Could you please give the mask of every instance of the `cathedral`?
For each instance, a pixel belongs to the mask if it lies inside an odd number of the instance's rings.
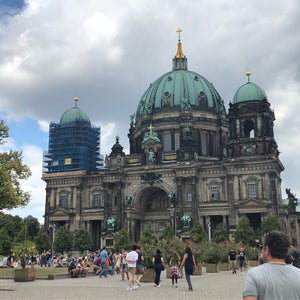
[[[142,96],[137,106],[135,114],[131,115],[128,134],[130,149],[129,154],[125,154],[117,136],[110,153],[101,160],[100,149],[100,129],[93,126],[87,114],[78,107],[76,98],[75,106],[63,114],[59,124],[50,123],[49,147],[44,157],[43,179],[46,183],[45,217],[45,229],[56,228],[66,225],[72,232],[82,227],[90,231],[95,249],[105,246],[109,247],[113,246],[114,234],[122,228],[127,230],[132,241],[138,242],[145,227],[150,226],[158,238],[167,226],[171,226],[177,236],[182,237],[189,236],[189,231],[195,222],[202,224],[209,237],[213,237],[214,230],[218,224],[223,224],[230,235],[234,235],[239,219],[244,216],[248,217],[253,228],[257,230],[266,216],[273,215],[278,217],[282,228],[287,231],[289,226],[287,205],[282,202],[281,187],[281,173],[284,169],[279,157],[279,152],[273,131],[275,116],[265,91],[258,85],[252,82],[250,72],[246,73],[245,84],[237,88],[226,112],[224,101],[210,81],[201,75],[188,69],[187,58],[183,52],[179,29],[176,55],[172,58],[172,70],[164,74],[152,83]]]

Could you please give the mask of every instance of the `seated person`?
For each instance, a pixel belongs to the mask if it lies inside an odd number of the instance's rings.
[[[82,257],[81,262],[81,270],[82,268],[81,276],[86,277],[88,276],[89,268],[89,263],[87,257]]]
[[[76,265],[76,259],[73,259],[70,264],[68,268],[68,272],[69,272],[72,278],[75,278],[79,276],[79,270]]]
[[[93,262],[94,271],[96,275],[98,275],[102,268],[101,263],[101,257],[99,256],[95,258]]]

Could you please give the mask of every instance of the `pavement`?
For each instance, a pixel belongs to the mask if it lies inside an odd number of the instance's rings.
[[[180,299],[191,300],[195,299],[212,300],[241,300],[245,276],[239,272],[235,275],[228,271],[221,271],[217,273],[204,273],[203,275],[191,276],[193,291],[188,291],[188,287],[185,278],[178,279],[178,288],[172,287],[170,278],[166,278],[165,270],[161,275],[161,287],[154,287],[153,283],[147,282],[142,282],[138,289],[127,292],[128,280],[122,281],[120,275],[116,275],[108,278],[99,278],[99,276],[90,276],[86,278],[73,278],[50,280],[37,280],[30,282],[16,282],[10,279],[0,280],[0,300],[7,300],[11,299],[18,300],[52,300],[73,299],[71,300],[84,299],[90,300],[99,299],[108,300],[128,299],[132,300],[137,299],[155,300],[166,299]]]

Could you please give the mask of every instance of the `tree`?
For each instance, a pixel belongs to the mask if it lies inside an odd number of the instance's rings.
[[[158,242],[158,241],[151,227],[150,226],[146,226],[144,229],[140,242],[141,245],[141,249],[144,256],[144,263],[145,267],[149,268],[153,267],[152,260],[153,255],[155,254]]]
[[[72,233],[68,230],[66,226],[62,226],[56,231],[53,248],[54,248],[55,251],[62,254],[66,252],[71,251],[73,247],[73,237]]]
[[[235,238],[236,242],[242,242],[254,246],[256,242],[255,241],[255,233],[252,227],[251,227],[249,219],[246,217],[241,217],[239,221],[236,229]]]
[[[213,233],[213,240],[217,243],[224,242],[229,240],[229,236],[226,229],[225,228],[222,224],[218,224],[215,229]]]
[[[191,238],[194,243],[199,243],[203,241],[207,240],[207,236],[206,232],[205,232],[203,227],[199,222],[195,222],[191,230]]]
[[[0,153],[0,211],[4,209],[12,209],[21,206],[26,206],[30,199],[30,193],[22,191],[20,184],[20,180],[25,180],[31,176],[31,172],[29,168],[22,161],[22,152],[9,150],[10,151]],[[4,145],[5,140],[8,136],[8,128],[2,119],[0,122],[0,145]]]
[[[0,229],[0,255],[8,255],[10,254],[10,250],[12,246],[12,239],[7,233],[5,229]]]
[[[174,232],[171,226],[170,225],[168,226],[164,229],[160,238],[160,240],[164,240],[162,239],[169,240],[173,240],[175,237]]]
[[[273,230],[280,230],[280,225],[277,217],[272,215],[271,215],[266,218],[265,218],[261,224],[260,232],[261,236],[262,236],[267,233]]]
[[[130,241],[128,232],[123,228],[124,229],[122,229],[116,233],[115,238],[115,246],[114,244],[115,249],[119,250],[123,249],[128,250],[130,250],[132,245],[131,246],[131,241]]]
[[[86,250],[90,250],[92,245],[92,240],[89,233],[86,229],[80,229],[74,232],[74,250],[77,250],[81,252],[82,253]]]
[[[41,253],[45,250],[47,250],[51,248],[50,238],[48,234],[45,232],[44,228],[40,228],[40,229],[37,235],[34,239],[34,241],[36,245],[37,250]]]
[[[35,243],[30,241],[28,242],[18,243],[14,245],[12,249],[12,253],[15,257],[20,259],[22,268],[25,269],[26,263],[26,262],[31,256],[36,254],[36,250]]]
[[[1,229],[5,229],[9,237],[13,240],[14,240],[17,235],[20,231],[21,230],[23,221],[21,217],[17,216],[13,216],[8,214],[5,214],[0,212],[0,227]]]

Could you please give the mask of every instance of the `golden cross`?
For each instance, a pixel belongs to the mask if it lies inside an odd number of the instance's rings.
[[[150,132],[150,136],[154,135],[153,134],[153,130],[154,128],[152,124],[150,124],[150,126],[148,128]]]
[[[176,31],[178,34],[178,41],[180,41],[180,35],[182,31],[179,27],[177,31]]]

